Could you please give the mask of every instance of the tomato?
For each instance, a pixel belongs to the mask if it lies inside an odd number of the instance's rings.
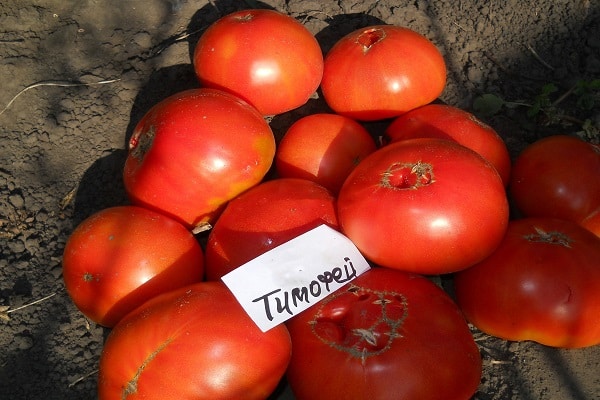
[[[446,81],[446,65],[441,53],[429,39],[410,29],[391,25],[377,25],[359,29],[343,37],[330,49],[325,58],[321,87],[324,98],[328,105],[337,113],[361,120],[378,120],[398,116],[410,110],[429,103],[438,97],[444,89]]]
[[[305,104],[318,87],[323,73],[323,54],[315,37],[300,23],[291,17],[273,10],[261,9],[253,9],[234,12],[214,22],[201,36],[194,51],[193,64],[197,76],[203,86],[217,88],[230,91],[253,105],[264,115],[271,115],[285,112]]]
[[[188,90],[174,95],[153,106],[137,125],[129,142],[129,151],[124,170],[124,184],[132,203],[157,210],[180,220],[190,228],[201,227],[213,223],[227,201],[261,181],[272,165],[275,152],[275,140],[272,130],[262,116],[248,104],[232,95],[219,90],[202,88]]]
[[[525,216],[545,216],[571,220],[579,223],[600,208],[600,149],[578,138],[565,135],[556,135],[541,139],[526,147],[515,160],[509,187],[511,196],[518,210]]]
[[[223,282],[201,282],[155,297],[126,316],[111,332],[106,341],[100,358],[98,388],[99,400],[143,399],[172,400],[265,399],[276,387],[286,370],[291,355],[291,343],[289,334],[283,323],[263,333],[248,316]]]
[[[465,320],[457,306],[445,292],[427,279],[418,275],[385,268],[372,268],[339,290],[287,322],[294,349],[287,373],[287,379],[296,399],[324,400],[335,399],[395,399],[416,400],[439,399],[442,393],[444,399],[470,399],[480,383],[482,369],[480,354]]]
[[[457,301],[469,321],[486,333],[511,341],[532,340],[548,346],[574,348],[600,344],[600,265],[600,239],[574,222],[544,217],[511,220],[505,238],[493,254],[473,267],[455,274],[454,283]]]
[[[63,256],[63,276],[67,292],[75,304],[85,316],[103,326],[112,327],[126,314],[147,300],[161,293],[202,280],[204,268],[204,257],[202,249],[194,237],[182,224],[168,217],[147,209],[133,206],[118,206],[105,209],[94,214],[79,224],[67,240]]]
[[[584,219],[584,220],[579,224],[590,231],[600,237],[600,208],[594,212]]]
[[[349,175],[339,193],[337,208],[341,229],[367,258],[379,265],[424,274],[439,274],[453,272],[470,266],[488,256],[502,240],[508,221],[508,203],[503,184],[495,168],[475,152],[457,143],[443,139],[427,138],[416,138],[389,144],[366,157]]]
[[[375,151],[376,147],[374,139],[362,125],[350,118],[334,114],[319,113],[306,116],[301,118],[291,125],[280,142],[275,154],[275,163],[278,174],[282,177],[292,177],[312,180],[324,186],[336,194],[352,169],[367,155]]]
[[[510,154],[504,141],[493,128],[479,120],[476,116],[466,111],[452,106],[439,104],[429,104],[408,112],[398,117],[387,127],[385,134],[392,142],[419,137],[432,137],[452,140],[475,151],[488,160],[497,170],[506,186],[509,180],[511,164]]]
[[[250,260],[283,243],[322,224],[326,224],[337,230],[337,220],[334,197],[328,190],[314,182],[308,180],[292,178],[280,178],[264,182],[242,194],[229,203],[209,234],[206,246],[206,279],[215,280]]]

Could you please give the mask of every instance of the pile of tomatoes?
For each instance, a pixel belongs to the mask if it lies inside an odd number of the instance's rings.
[[[408,28],[386,25],[364,27],[340,39],[324,57],[316,38],[299,22],[274,10],[237,11],[215,22],[201,35],[192,59],[201,87],[180,92],[154,105],[139,122],[132,135],[124,171],[124,183],[131,203],[102,210],[81,223],[70,236],[64,251],[63,272],[66,289],[81,312],[96,323],[111,328],[99,363],[99,399],[266,399],[284,378],[298,399],[468,399],[476,392],[481,376],[481,358],[466,320],[485,332],[510,340],[534,340],[550,346],[581,347],[600,343],[600,154],[598,147],[569,136],[552,137],[530,146],[512,163],[504,142],[495,131],[464,110],[434,102],[443,92],[447,78],[444,59],[432,42]],[[282,243],[324,223],[348,236],[374,268],[312,307],[269,331],[261,332],[219,278]],[[298,118],[278,143],[266,117],[290,111],[306,103],[319,87],[330,111]],[[454,279],[455,299],[425,276],[444,274]],[[385,140],[377,144],[365,121],[386,121]],[[519,216],[511,220],[508,191]]]

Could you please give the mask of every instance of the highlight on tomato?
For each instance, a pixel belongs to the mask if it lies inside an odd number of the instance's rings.
[[[313,180],[337,194],[344,181],[354,167],[366,156],[376,150],[377,146],[373,138],[364,126],[354,120],[344,116],[328,113],[318,113],[305,116],[294,122],[288,129],[277,147],[275,158],[276,171],[280,177],[299,178]]]
[[[334,196],[324,187],[312,181],[295,178],[279,178],[266,181],[248,190],[231,201],[221,215],[210,232],[207,241],[205,253],[206,257],[206,280],[217,280],[227,273],[273,248],[323,224],[339,230]]]
[[[478,348],[459,308],[441,288],[422,276],[386,268],[375,267],[321,301],[286,322],[292,339],[292,357],[286,374],[287,380],[297,400],[317,400],[344,399],[348,400],[381,399],[436,400],[441,396],[446,399],[470,399],[476,391],[481,378],[482,364]]]
[[[80,223],[70,235],[65,246],[63,257],[63,277],[68,294],[82,313],[91,320],[106,327],[112,327],[129,312],[154,296],[202,280],[204,269],[204,255],[201,247],[192,234],[180,223],[167,216],[137,206],[116,206],[99,211]]]
[[[311,32],[294,18],[274,10],[260,9],[250,9],[235,12],[225,16],[212,24],[201,36],[194,51],[193,64],[197,77],[203,86],[221,89],[232,93],[256,107],[264,115],[279,114],[302,106],[314,94],[320,83],[323,72],[323,55],[319,44]]]
[[[517,157],[514,163],[510,182],[509,191],[517,209],[525,216],[538,217],[551,217],[571,220],[579,223],[600,210],[600,148],[577,137],[565,135],[553,135],[539,140],[526,147]]]
[[[259,183],[270,169],[275,153],[275,138],[269,125],[258,111],[244,101],[231,94],[215,89],[202,88],[187,90],[173,95],[153,106],[137,125],[129,142],[129,152],[124,169],[124,182],[126,190],[132,203],[159,211],[181,221],[190,229],[201,230],[210,227],[227,202],[245,190]]]
[[[548,346],[570,348],[579,348],[600,344],[600,271],[600,239],[574,222],[546,217],[531,217],[510,221],[505,238],[493,254],[471,268],[457,272],[454,276],[454,287],[457,301],[467,319],[480,330],[494,336],[513,341],[532,340]]]
[[[424,36],[408,28],[391,25],[376,25],[358,29],[341,38],[329,51],[325,57],[321,88],[325,101],[336,113],[360,120],[371,121],[395,117],[413,109],[432,102],[443,92],[446,82],[446,66],[444,58],[433,42]]]
[[[491,127],[480,120],[473,114],[459,108],[443,104],[428,104],[410,111],[396,118],[386,129],[385,134],[391,142],[413,138],[424,137],[441,138],[455,141],[462,145],[475,151],[489,161],[496,169],[500,175],[505,186],[508,185],[511,167],[511,159],[506,144],[500,135]]]
[[[219,399],[264,400],[274,391],[286,371],[291,355],[291,340],[285,325],[281,324],[263,333],[246,313],[223,282],[199,282],[155,297],[127,315],[109,334],[100,357],[98,385],[98,400],[119,400],[127,398],[162,400],[210,400]]]
[[[495,168],[486,160],[472,150],[452,141],[433,138],[416,138],[392,143],[377,150],[368,156],[350,173],[339,193],[337,204],[338,216],[342,232],[351,239],[366,258],[382,266],[424,274],[438,274],[454,272],[468,267],[480,261],[493,252],[504,236],[509,216],[508,202],[502,181]]]

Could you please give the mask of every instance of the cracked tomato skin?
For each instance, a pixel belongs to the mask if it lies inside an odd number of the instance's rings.
[[[159,211],[181,221],[191,229],[213,223],[227,201],[261,181],[272,165],[275,153],[275,140],[272,130],[259,112],[244,101],[228,93],[215,89],[201,88],[187,90],[171,96],[152,107],[137,125],[129,142],[129,152],[124,169],[124,182],[126,190],[132,203]]]
[[[359,400],[369,399],[438,400],[442,392],[445,399],[468,400],[475,392],[481,379],[482,365],[478,348],[465,320],[458,307],[444,291],[429,280],[419,275],[376,266],[315,305],[287,321],[294,351],[287,372],[287,379],[297,400],[328,400],[332,399]]]
[[[68,238],[63,255],[63,276],[67,292],[80,311],[93,321],[106,327],[112,327],[129,312],[156,295],[190,284],[201,281],[204,273],[204,256],[201,246],[192,234],[180,222],[161,214],[137,206],[116,206],[99,211],[80,223]]]
[[[283,324],[263,333],[247,315],[228,288],[221,282],[201,282],[155,297],[125,317],[110,333],[105,343],[100,359],[98,388],[99,400],[218,400],[223,399],[256,400],[267,398],[276,388],[288,365],[291,352],[291,345],[289,333]]]
[[[468,320],[484,332],[510,341],[532,340],[548,346],[571,348],[592,346],[600,343],[600,244],[600,238],[571,221],[538,217],[511,221],[504,240],[492,255],[474,266],[455,274],[454,281],[456,299]]]
[[[378,265],[423,274],[438,274],[454,272],[466,268],[480,261],[493,252],[502,239],[508,222],[509,210],[504,186],[500,177],[493,166],[477,153],[455,142],[434,138],[414,138],[392,143],[367,156],[350,174],[339,192],[337,204],[338,216],[342,232],[351,239],[364,256]]]

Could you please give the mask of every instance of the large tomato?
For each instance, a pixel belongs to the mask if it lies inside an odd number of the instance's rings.
[[[91,320],[107,327],[112,327],[126,314],[147,300],[161,293],[203,280],[204,256],[201,247],[193,236],[182,224],[168,217],[147,209],[133,206],[119,206],[105,209],[89,217],[77,226],[68,239],[63,253],[63,276],[66,289],[76,306]]]
[[[505,239],[492,255],[476,265],[455,274],[454,282],[457,301],[469,321],[486,333],[512,341],[531,340],[550,346],[561,347],[582,347],[600,344],[600,238],[571,221],[538,217],[510,221]]]
[[[373,138],[363,126],[354,120],[337,114],[318,113],[301,118],[291,125],[280,142],[275,155],[275,164],[279,176],[301,178],[312,180],[322,185],[337,194],[344,181],[352,169],[367,155],[376,150],[376,144]]]
[[[493,128],[479,120],[476,116],[466,111],[452,106],[439,104],[429,104],[408,112],[396,118],[387,128],[385,133],[391,142],[420,137],[432,137],[453,140],[475,151],[488,160],[497,170],[506,186],[509,180],[511,164],[510,154],[504,141]]]
[[[248,316],[223,282],[201,282],[155,297],[126,316],[111,332],[106,341],[100,358],[98,388],[100,400],[142,399],[149,400],[215,400],[234,399],[238,400],[265,399],[273,392],[286,370],[291,354],[291,345],[289,333],[283,324],[263,333]]]
[[[361,120],[378,120],[397,116],[410,110],[429,103],[438,97],[443,91],[446,81],[446,69],[445,62],[440,52],[430,40],[416,32],[407,28],[389,25],[379,25],[359,29],[343,37],[330,49],[325,58],[321,89],[327,104],[337,113]]]
[[[172,96],[153,106],[137,125],[129,142],[129,151],[124,170],[124,183],[132,203],[155,209],[178,219],[191,228],[199,227],[212,223],[227,201],[261,181],[272,165],[275,152],[275,139],[273,133],[261,114],[241,99],[220,90],[203,88],[187,90]]]
[[[451,272],[466,268],[488,256],[502,240],[508,221],[508,204],[503,183],[494,167],[475,152],[453,141],[431,138],[416,138],[389,144],[366,157],[350,174],[341,189],[338,198],[338,216],[342,230],[368,259],[382,266],[426,274],[438,274]]]
[[[575,137],[564,135],[555,135],[538,140],[524,149],[515,160],[510,181],[510,194],[517,208],[526,216],[541,216],[572,220],[579,223],[600,209],[600,148]]]
[[[292,341],[293,353],[287,373],[287,379],[297,400],[364,399],[392,400],[469,399],[474,394],[480,382],[482,366],[479,352],[467,324],[458,307],[444,291],[423,276],[385,268],[374,268],[361,275],[352,282],[287,322]]]
[[[278,114],[298,107],[305,104],[318,87],[323,73],[323,54],[315,37],[300,23],[291,17],[273,10],[259,9],[251,9],[232,13],[214,22],[201,36],[195,49],[193,60],[194,68],[202,85],[227,90],[246,100],[265,115]]]
[[[334,196],[324,187],[312,181],[294,178],[280,178],[261,183],[231,201],[227,206],[209,234],[206,249],[206,279],[211,280],[218,279],[230,271],[273,248],[324,223],[337,230],[337,220]]]

